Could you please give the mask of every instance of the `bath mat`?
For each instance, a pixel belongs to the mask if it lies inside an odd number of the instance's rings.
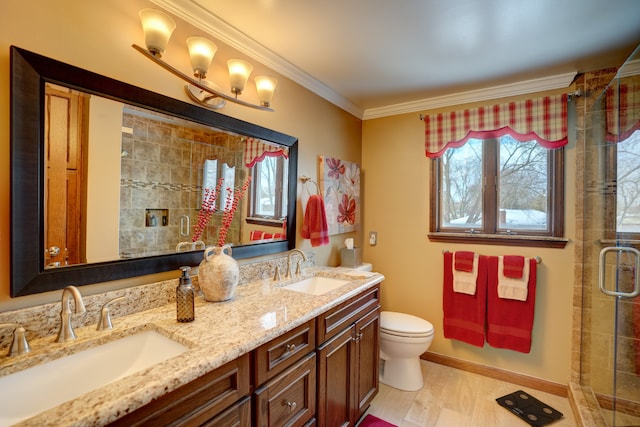
[[[496,399],[499,405],[505,408],[516,415],[530,425],[535,427],[540,426],[544,426],[553,422],[563,417],[563,414],[546,404],[538,400],[524,391],[518,390],[518,391]]]
[[[358,425],[358,427],[398,427],[393,424],[387,422],[381,419],[369,414],[367,414]]]

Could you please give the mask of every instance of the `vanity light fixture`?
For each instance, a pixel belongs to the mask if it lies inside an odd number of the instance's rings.
[[[244,88],[254,66],[245,61],[237,59],[228,60],[228,66],[232,96],[226,94],[213,82],[206,80],[206,75],[217,49],[216,45],[211,41],[203,37],[188,37],[187,42],[194,78],[182,72],[161,59],[170,38],[176,26],[175,21],[168,15],[161,11],[153,9],[143,9],[139,13],[145,37],[146,49],[135,44],[131,46],[154,62],[181,79],[187,82],[185,89],[190,98],[203,106],[214,109],[223,107],[228,101],[245,106],[266,111],[274,111],[270,107],[273,94],[277,85],[277,80],[271,77],[261,76],[255,78],[259,104],[254,104],[238,99]]]

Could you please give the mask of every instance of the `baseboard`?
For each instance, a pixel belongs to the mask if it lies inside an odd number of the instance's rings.
[[[500,369],[472,362],[465,361],[440,354],[429,352],[425,352],[421,357],[421,359],[431,362],[478,374],[503,381],[512,383],[537,390],[564,397],[568,396],[567,386],[557,383],[537,378]]]

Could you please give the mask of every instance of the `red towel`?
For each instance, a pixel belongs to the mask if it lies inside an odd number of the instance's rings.
[[[489,257],[487,268],[487,341],[492,347],[509,349],[529,354],[531,348],[532,332],[534,317],[536,285],[536,259],[529,259],[530,265],[527,301],[499,298],[498,293],[498,257]]]
[[[306,207],[304,217],[301,233],[303,238],[310,239],[312,247],[329,244],[329,236],[324,201],[320,195],[315,194],[310,196],[309,200]]]
[[[525,258],[522,256],[513,256],[505,255],[503,258],[503,262],[504,266],[503,273],[505,277],[519,279],[523,277],[524,266]]]
[[[456,271],[468,272],[472,272],[473,270],[474,252],[462,251],[456,251],[454,254],[454,267]]]
[[[453,254],[447,251],[444,256],[443,320],[444,338],[456,339],[480,347],[484,346],[485,335],[486,291],[487,257],[480,255],[478,262],[478,273],[476,285],[476,291],[474,295],[454,292],[453,287]]]

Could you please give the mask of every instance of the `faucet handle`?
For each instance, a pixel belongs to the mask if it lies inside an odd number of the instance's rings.
[[[302,259],[301,259],[297,261],[296,266],[296,270],[295,274],[296,276],[300,276],[302,273],[301,262],[302,264]]]
[[[97,331],[109,330],[113,329],[112,320],[111,322],[110,306],[112,303],[126,299],[125,295],[113,299],[107,302],[102,306],[101,310],[100,317],[97,327]]]
[[[5,324],[0,324],[0,328],[14,327],[13,339],[9,351],[7,355],[11,357],[12,356],[21,355],[30,352],[30,347],[26,338],[26,331],[21,325],[12,323],[3,323]]]
[[[281,280],[281,276],[279,266],[277,265],[276,264],[274,274],[273,281],[279,281]]]

